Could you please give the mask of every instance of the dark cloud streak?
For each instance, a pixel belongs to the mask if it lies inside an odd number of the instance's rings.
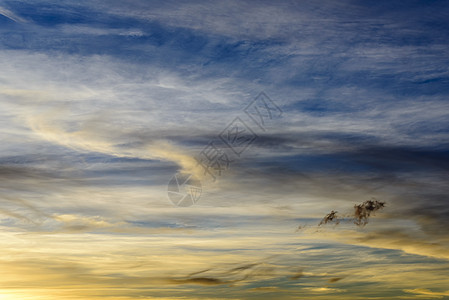
[[[333,210],[322,219],[318,225],[319,226],[324,225],[330,223],[334,223],[337,225],[342,221],[346,221],[350,220],[354,222],[358,226],[364,226],[368,223],[369,217],[377,211],[385,207],[385,202],[382,202],[375,199],[364,201],[364,202],[360,204],[354,205],[354,211],[350,214],[341,216],[337,215],[338,212]]]

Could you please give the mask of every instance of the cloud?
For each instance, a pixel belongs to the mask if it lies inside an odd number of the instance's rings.
[[[324,217],[320,222],[318,226],[322,226],[320,225],[325,224],[332,222],[335,222],[337,225],[339,222],[337,215],[337,211],[332,211]]]
[[[424,236],[412,235],[412,233],[404,229],[391,229],[389,230],[379,230],[361,235],[356,235],[352,237],[356,242],[373,247],[381,247],[389,249],[400,249],[407,253],[428,256],[449,260],[449,255],[446,253],[449,245],[447,240],[435,241],[430,240]]]
[[[301,278],[305,275],[304,274],[302,269],[300,269],[296,272],[297,273],[293,275],[289,278],[292,280],[296,280]]]
[[[369,217],[377,211],[381,209],[385,206],[385,202],[382,202],[375,199],[364,201],[364,202],[360,204],[354,205],[354,212],[348,215],[344,215],[343,218],[347,217],[351,220],[358,226],[365,226],[368,222]],[[333,210],[323,218],[318,225],[319,226],[330,223],[334,223],[337,225],[342,221],[346,220],[337,215],[337,211]]]
[[[5,8],[1,7],[0,8],[0,15],[2,15],[14,21],[14,22],[21,23],[26,23],[27,21],[23,18],[17,15],[11,11]]]
[[[343,279],[342,277],[334,277],[336,278],[332,278],[327,281],[330,283],[334,283],[339,281]]]
[[[363,226],[367,224],[368,222],[369,217],[377,211],[381,209],[385,206],[385,202],[381,202],[375,199],[371,199],[373,200],[368,200],[360,204],[354,206],[354,215],[355,219],[354,223],[359,226]]]
[[[449,291],[441,292],[435,292],[428,289],[416,288],[418,289],[405,289],[404,292],[409,293],[415,294],[420,296],[424,296],[432,298],[442,298],[446,296],[449,296]]]
[[[141,141],[144,145],[137,148],[120,149],[121,147],[117,145],[119,141],[114,142],[110,139],[116,135],[111,134],[120,128],[110,128],[101,132],[92,131],[93,128],[89,128],[89,122],[81,126],[85,128],[74,132],[68,132],[64,130],[60,126],[52,124],[48,121],[55,115],[61,116],[62,111],[54,111],[38,116],[30,116],[28,121],[32,130],[46,140],[77,150],[103,153],[113,156],[146,159],[159,159],[176,162],[184,172],[192,172],[197,164],[193,157],[185,154],[175,148],[170,142],[162,140],[156,141]],[[107,118],[100,123],[96,121],[96,125],[107,123]]]
[[[191,273],[185,278],[170,278],[169,282],[177,284],[189,284],[212,285],[235,284],[241,282],[245,282],[249,283],[253,281],[259,281],[265,278],[269,278],[275,275],[273,271],[273,267],[266,263],[257,262],[255,263],[245,264],[230,268],[225,266],[218,266]],[[197,275],[201,274],[201,276]]]
[[[309,291],[313,293],[334,293],[345,292],[345,290],[343,289],[334,288],[324,287],[305,287],[304,290]]]
[[[195,278],[181,279],[170,279],[169,283],[170,282],[171,282],[175,284],[191,284],[210,285],[214,285],[229,284],[234,282],[226,282],[219,279],[214,278],[202,277],[193,277]]]

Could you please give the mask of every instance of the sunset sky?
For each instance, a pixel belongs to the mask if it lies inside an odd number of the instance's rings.
[[[248,1],[42,0],[0,1],[0,300],[157,299],[211,300],[226,299],[449,299],[449,1],[354,1],[346,0]],[[173,203],[173,179],[188,174],[202,189],[193,202]],[[375,209],[358,225],[355,206],[369,200],[385,203],[383,208]],[[216,149],[220,160],[203,160]],[[183,186],[179,193],[190,197],[189,186]],[[338,219],[330,220],[336,210]]]

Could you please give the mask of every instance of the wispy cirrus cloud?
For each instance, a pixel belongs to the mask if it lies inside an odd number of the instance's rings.
[[[22,23],[26,23],[27,21],[23,18],[17,15],[11,11],[3,7],[0,7],[0,15],[2,15],[7,18],[15,22]]]

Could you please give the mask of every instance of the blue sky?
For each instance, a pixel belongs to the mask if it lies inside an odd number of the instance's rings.
[[[38,1],[0,1],[0,232],[3,237],[1,259],[4,290],[0,288],[0,299],[182,299],[287,299],[310,298],[375,299],[448,299],[448,240],[449,95],[449,3],[445,1],[79,1]],[[218,135],[238,117],[258,136],[240,158],[227,150],[233,162],[215,182],[199,171],[195,159],[212,140],[223,147]],[[174,207],[167,195],[167,184],[176,172],[193,173],[201,179],[203,190],[199,201],[191,207]],[[283,111],[261,128],[243,111],[262,91]],[[350,219],[355,205],[373,198],[386,203],[386,207],[371,217],[367,225],[359,228]],[[347,220],[337,225],[317,226],[321,219],[334,209]]]

